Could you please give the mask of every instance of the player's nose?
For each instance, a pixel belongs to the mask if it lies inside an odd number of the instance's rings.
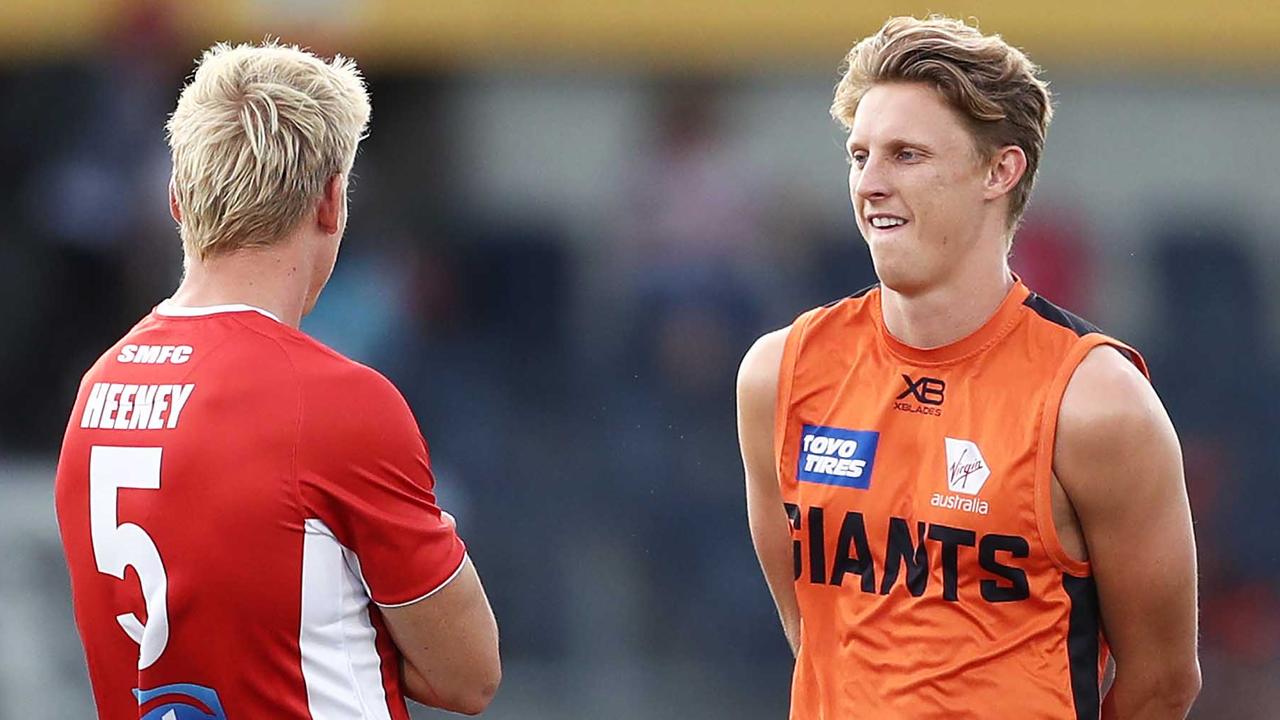
[[[866,200],[877,200],[889,197],[892,193],[892,185],[885,164],[873,156],[868,158],[862,168],[851,174],[850,179],[852,192],[856,197]]]

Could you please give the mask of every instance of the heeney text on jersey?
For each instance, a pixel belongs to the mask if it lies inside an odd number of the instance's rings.
[[[177,427],[180,415],[195,388],[194,384],[168,384],[152,385],[111,383],[99,382],[94,384],[86,401],[80,424],[81,428],[127,430],[152,430]]]

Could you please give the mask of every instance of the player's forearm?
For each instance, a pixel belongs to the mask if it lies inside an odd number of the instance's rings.
[[[769,578],[770,589],[776,605],[786,638],[794,656],[798,655],[801,642],[801,618],[793,582],[792,573],[789,562],[784,572],[776,572],[774,576]]]
[[[766,578],[770,586],[770,590],[773,597],[786,638],[794,656],[798,654],[800,645],[800,615],[793,586],[788,575],[785,584],[775,588],[775,581],[766,573]]]
[[[794,654],[798,653],[800,641],[800,613],[795,594],[792,543],[789,533],[777,533],[773,523],[764,522],[753,513],[751,525],[753,543],[764,575],[775,603],[784,632]]]
[[[401,659],[401,677],[402,691],[406,697],[429,707],[438,707],[438,700],[429,685],[417,670],[405,660]]]
[[[771,580],[770,588],[786,638],[794,656],[798,655],[800,644],[800,616],[793,589],[788,581],[786,588],[775,588]]]
[[[476,715],[483,711],[488,705],[496,691],[496,683],[483,687],[474,684],[470,689],[461,688],[451,693],[437,692],[411,664],[402,659],[402,691],[406,697],[426,706],[467,715]]]
[[[426,706],[441,709],[450,710],[446,703],[441,699],[417,670],[406,661],[402,660],[402,689],[406,697]]]
[[[799,654],[801,640],[800,623],[799,609],[795,607],[784,609],[775,595],[775,602],[778,606],[780,619],[783,625],[785,635],[794,657]]]
[[[1198,664],[1193,662],[1185,666],[1147,667],[1141,675],[1136,674],[1126,675],[1122,668],[1117,668],[1114,684],[1103,705],[1102,720],[1169,720],[1175,718],[1185,718],[1200,690],[1201,680]]]

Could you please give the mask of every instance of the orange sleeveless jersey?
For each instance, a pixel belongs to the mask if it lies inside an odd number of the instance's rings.
[[[792,720],[1011,718],[1069,720],[1099,717],[1101,674],[1108,652],[1099,621],[1096,592],[1089,565],[1066,556],[1053,529],[1050,493],[1053,448],[1059,404],[1070,376],[1089,350],[1104,343],[1117,347],[1146,372],[1139,354],[1016,283],[991,319],[975,333],[943,348],[922,350],[900,343],[883,328],[878,288],[801,315],[789,332],[781,365],[775,443],[782,493],[793,528],[796,588],[802,621],[802,641],[793,681]]]

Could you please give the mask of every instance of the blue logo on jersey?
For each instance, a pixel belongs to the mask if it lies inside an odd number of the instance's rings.
[[[874,431],[850,430],[833,427],[805,424],[803,428],[798,462],[797,479],[802,481],[861,489],[868,489],[870,485],[879,433]]]
[[[134,693],[138,700],[141,720],[227,720],[224,710],[215,690],[203,686],[182,683],[166,685],[148,690],[134,689]]]

